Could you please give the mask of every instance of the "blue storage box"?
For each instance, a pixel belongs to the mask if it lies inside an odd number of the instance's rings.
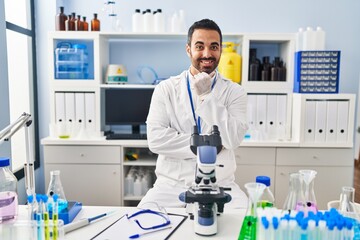
[[[338,93],[339,89],[339,81],[340,59],[340,51],[334,51],[300,51],[295,53],[295,66],[294,87],[293,91],[297,93]]]

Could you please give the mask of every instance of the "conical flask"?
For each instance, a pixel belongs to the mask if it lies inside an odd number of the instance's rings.
[[[68,203],[65,196],[61,181],[60,176],[60,170],[50,171],[50,182],[48,187],[47,194],[48,196],[52,196],[55,194],[57,194],[58,198],[58,211],[60,212],[67,208],[67,205]]]
[[[291,173],[289,176],[289,189],[288,194],[283,207],[283,210],[290,212],[295,210],[296,211],[304,211],[306,205],[305,200],[304,194],[303,193],[302,182],[300,173]]]
[[[262,183],[256,183],[252,182],[250,183],[246,183],[245,186],[246,190],[247,188],[248,197],[249,201],[247,209],[247,212],[242,225],[239,236],[238,235],[238,240],[256,240],[257,226],[257,204],[263,193],[266,187],[266,185]]]
[[[318,210],[317,203],[314,191],[314,182],[317,172],[313,170],[299,170],[303,182],[304,188],[303,187],[305,200],[306,202],[307,212],[311,211],[312,212],[317,213]]]
[[[355,189],[352,187],[345,186],[343,187],[342,188],[342,192],[340,196],[340,198],[338,210],[344,215],[360,220],[354,202]]]

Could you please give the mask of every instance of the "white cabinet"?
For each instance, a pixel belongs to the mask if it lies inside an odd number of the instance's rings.
[[[236,159],[237,167],[235,174],[235,182],[239,185],[242,190],[246,192],[246,189],[244,188],[244,184],[250,182],[255,182],[256,176],[261,175],[265,175],[270,177],[271,181],[271,189],[274,193],[275,164],[275,147],[269,147],[267,148],[263,147],[240,147],[235,150],[235,155]]]
[[[289,174],[292,173],[297,172],[301,169],[311,169],[317,171],[317,174],[315,178],[315,193],[319,210],[320,209],[327,209],[327,202],[333,200],[339,199],[339,195],[341,191],[342,186],[353,186],[353,164],[352,149],[330,148],[277,148],[277,153],[275,183],[275,194],[276,206],[282,208],[288,192],[289,186]]]
[[[79,201],[86,205],[122,205],[122,196],[121,192],[122,186],[122,176],[120,147],[112,146],[95,146],[63,145],[45,145],[44,149],[45,167],[44,165],[45,181],[46,188],[50,181],[50,171],[56,170],[60,170],[60,176],[67,200],[75,201]]]

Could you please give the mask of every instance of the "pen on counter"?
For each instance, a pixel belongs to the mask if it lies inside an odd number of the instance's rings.
[[[164,230],[172,228],[172,226],[169,226],[162,228],[151,231],[144,232],[139,234],[136,234],[129,236],[129,239],[135,239],[147,234],[153,233]]]
[[[110,215],[111,214],[115,212],[113,211],[111,212],[105,213],[91,218],[87,218],[81,219],[78,221],[71,223],[68,224],[64,226],[64,232],[65,234],[72,231],[83,227],[88,225],[94,221],[105,217]]]

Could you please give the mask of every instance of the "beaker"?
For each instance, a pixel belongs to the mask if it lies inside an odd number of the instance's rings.
[[[65,209],[67,209],[68,202],[67,202],[62,185],[60,178],[60,170],[50,171],[50,177],[51,175],[50,182],[48,187],[47,194],[48,196],[52,196],[55,194],[59,195],[58,196],[58,211],[60,212]]]
[[[306,203],[307,212],[311,211],[312,212],[317,213],[318,210],[317,205],[316,199],[314,191],[314,180],[317,173],[316,171],[312,170],[299,170],[299,172],[301,175],[302,180],[304,185],[304,195]]]
[[[355,189],[352,187],[351,187],[346,186],[342,187],[342,193],[340,194],[340,198],[338,210],[344,215],[355,219],[360,220],[357,212],[356,207],[354,203]]]
[[[247,190],[249,201],[246,215],[243,221],[238,240],[254,240],[256,239],[256,235],[257,229],[256,230],[257,222],[257,203],[262,195],[266,187],[266,185],[262,183],[257,183],[251,182],[253,183],[247,183],[246,182],[245,187]]]
[[[297,211],[303,211],[305,208],[305,198],[303,193],[302,182],[300,173],[290,173],[289,178],[289,187],[288,194],[285,201],[283,208],[283,210],[288,211],[289,213],[294,210]]]

